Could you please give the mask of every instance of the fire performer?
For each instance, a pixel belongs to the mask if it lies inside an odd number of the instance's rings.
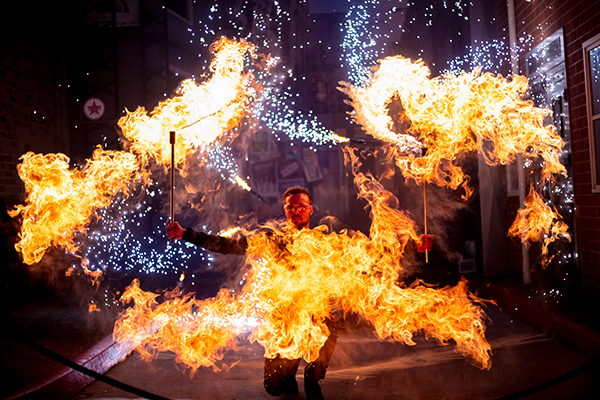
[[[182,239],[211,251],[226,254],[245,255],[248,247],[247,238],[234,239],[198,232],[190,228],[184,229],[176,222],[172,222],[167,227],[167,236],[171,239]],[[273,396],[286,395],[294,395],[298,393],[298,385],[295,377],[301,359],[288,359],[278,356],[274,358],[265,358],[264,377],[264,385],[267,392]],[[304,377],[304,391],[307,399],[323,399],[319,383],[325,376],[327,368],[337,341],[337,320],[333,317],[324,321],[331,333],[320,350],[318,358],[305,366]],[[312,197],[309,191],[303,187],[295,186],[287,189],[283,195],[284,211],[291,229],[309,229],[310,218],[313,213]],[[433,236],[423,234],[416,246],[419,252],[431,250]],[[285,243],[280,247],[285,250]]]

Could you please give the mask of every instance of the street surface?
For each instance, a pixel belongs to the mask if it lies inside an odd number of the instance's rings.
[[[342,330],[326,378],[321,383],[324,396],[329,399],[497,399],[547,381],[588,363],[590,358],[562,344],[490,305],[486,309],[491,319],[486,335],[492,347],[492,368],[485,372],[472,366],[459,354],[454,353],[454,345],[440,346],[434,341],[416,335],[416,347],[376,340],[371,328],[363,327]],[[265,392],[262,385],[263,369],[263,351],[261,345],[244,342],[244,347],[236,352],[228,352],[223,361],[233,367],[216,372],[209,368],[201,368],[192,376],[177,364],[173,353],[162,353],[151,362],[145,362],[136,351],[108,372],[107,376],[158,395],[173,399],[231,400],[236,399],[276,399]],[[594,370],[525,398],[530,399],[596,399],[600,390],[600,374]],[[96,380],[73,399],[113,399],[138,397]],[[302,385],[303,361],[297,375],[300,391],[297,396],[282,396],[281,399],[304,399]]]

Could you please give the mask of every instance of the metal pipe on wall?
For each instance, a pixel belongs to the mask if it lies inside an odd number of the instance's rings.
[[[517,44],[517,38],[516,17],[515,4],[514,0],[507,0],[508,25],[509,29],[509,38],[511,62],[511,74],[519,74],[519,68],[518,64],[519,58],[516,50]],[[524,167],[523,157],[520,153],[517,158],[519,197],[521,208],[525,208],[526,192],[526,186],[525,188],[526,177]],[[531,283],[530,261],[529,254],[529,245],[527,241],[522,238],[522,260],[523,282],[527,284]]]

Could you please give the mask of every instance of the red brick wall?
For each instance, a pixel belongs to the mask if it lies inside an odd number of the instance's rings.
[[[24,199],[24,188],[16,169],[20,156],[29,150],[38,153],[64,152],[68,150],[68,133],[66,105],[66,85],[65,70],[59,48],[48,43],[5,37],[0,43],[0,194],[10,206]],[[31,113],[35,111],[45,117],[44,123],[33,122]]]
[[[578,246],[584,291],[600,294],[600,194],[591,193],[591,175],[589,145],[582,43],[600,32],[600,1],[582,0],[567,1],[561,0],[533,0],[529,2],[522,0],[515,0],[517,28],[519,37],[529,34],[535,38],[534,46],[559,29],[564,27],[568,89],[569,111],[571,132],[575,202],[577,210],[576,218]],[[497,5],[500,36],[508,43],[506,0],[498,0]],[[520,58],[521,70],[524,70],[524,54]]]

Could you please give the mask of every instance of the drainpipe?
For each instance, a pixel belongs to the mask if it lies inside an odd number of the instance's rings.
[[[514,76],[519,73],[518,61],[519,59],[516,49],[517,45],[517,34],[515,10],[515,4],[514,0],[507,0],[507,6],[510,48],[511,64],[511,72]],[[526,180],[523,158],[522,154],[519,154],[517,158],[519,197],[521,208],[525,208],[526,192],[525,184]],[[529,252],[529,244],[527,240],[522,237],[522,259],[523,281],[526,284],[531,283],[531,278]]]

